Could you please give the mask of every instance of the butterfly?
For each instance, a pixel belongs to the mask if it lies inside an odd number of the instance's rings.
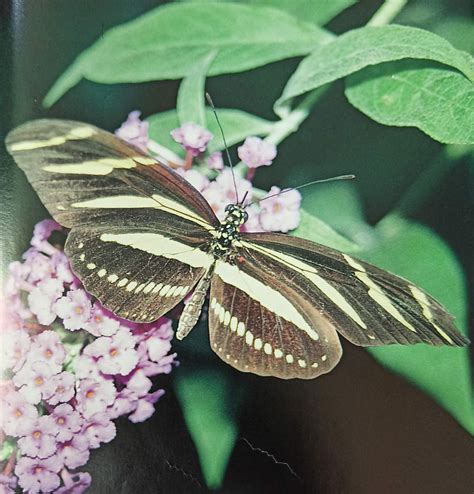
[[[168,312],[189,294],[193,293],[180,318],[177,333],[178,339],[186,336],[198,319],[210,288],[208,316],[211,349],[225,362],[241,371],[286,379],[293,378],[311,379],[330,371],[340,360],[342,352],[338,332],[355,345],[370,346],[398,343],[464,346],[469,341],[455,329],[452,317],[436,300],[410,282],[348,255],[310,241],[277,233],[240,233],[240,227],[247,219],[245,208],[240,203],[227,205],[225,219],[221,222],[201,194],[176,172],[112,134],[91,125],[73,121],[45,119],[27,123],[11,131],[6,140],[7,147],[54,219],[70,230],[65,246],[72,268],[87,290],[118,316],[137,322],[152,322]]]

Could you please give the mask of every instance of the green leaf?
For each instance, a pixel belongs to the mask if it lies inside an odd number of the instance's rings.
[[[234,447],[237,437],[238,427],[236,423],[236,411],[241,400],[240,393],[236,390],[233,382],[226,370],[217,367],[206,369],[195,369],[191,372],[177,371],[175,378],[175,388],[177,396],[180,402],[186,423],[197,450],[204,477],[209,488],[218,488],[222,483],[230,456]]]
[[[180,123],[193,122],[203,127],[206,127],[205,106],[205,101],[204,97],[206,76],[210,66],[214,60],[217,54],[217,50],[212,50],[205,56],[202,59],[198,60],[181,83],[177,100],[177,111]]]
[[[272,122],[239,110],[229,109],[218,109],[217,111],[226,136],[226,139],[229,146],[243,141],[247,136],[252,135],[264,136],[268,134],[272,128],[273,124]],[[147,118],[149,125],[149,134],[150,138],[173,151],[177,154],[183,155],[183,149],[170,137],[170,131],[176,128],[180,125],[176,111],[169,111],[153,115]],[[206,116],[207,128],[213,133],[214,137],[209,146],[209,151],[223,150],[224,146],[221,138],[219,129],[211,109],[206,109]]]
[[[119,83],[182,78],[189,74],[190,69],[200,59],[216,48],[218,53],[209,70],[209,75],[239,72],[279,60],[309,53],[318,45],[331,39],[332,35],[313,24],[300,21],[280,10],[254,5],[210,3],[176,3],[159,7],[129,22],[109,30],[93,45],[81,54],[56,82],[44,99],[44,105],[49,107],[82,78],[101,83]]]
[[[360,70],[368,66],[406,58],[430,60],[444,64],[457,69],[466,75],[467,79],[474,80],[474,62],[469,54],[455,49],[449,42],[434,34],[420,29],[403,26],[392,25],[379,27],[365,27],[347,32],[330,43],[321,45],[302,61],[284,89],[283,94],[275,104],[275,113],[284,114],[291,99]]]
[[[3,462],[8,460],[11,456],[14,451],[16,443],[13,438],[9,438],[0,443],[0,462]]]
[[[358,250],[358,246],[332,229],[327,223],[309,213],[303,209],[300,209],[300,213],[301,217],[299,226],[295,230],[291,232],[291,235],[310,240],[325,245],[329,247],[347,252],[353,252]]]
[[[317,212],[318,218],[335,230],[342,233],[344,237],[351,239],[353,243],[358,246],[369,246],[376,240],[373,229],[365,220],[360,199],[354,181],[345,181],[323,184],[319,184],[311,190],[307,189],[303,196],[303,207],[308,211],[313,211]],[[346,251],[345,248],[334,245],[335,248]]]
[[[316,2],[313,0],[243,0],[247,3],[266,5],[286,11],[292,15],[303,21],[309,21],[321,26],[327,23],[345,9],[357,3],[357,0],[319,0]]]
[[[467,317],[467,298],[463,271],[451,250],[438,236],[427,228],[392,215],[385,218],[377,227],[382,240],[377,247],[364,253],[360,256],[382,268],[404,277],[422,287],[440,301],[456,318],[458,328],[466,335]],[[367,349],[384,366],[401,375],[427,393],[456,418],[460,424],[474,434],[474,417],[472,405],[472,387],[468,348],[434,347],[422,344],[410,347],[395,345]]]
[[[388,63],[368,68],[349,77],[345,93],[351,104],[374,120],[385,125],[417,127],[433,138],[443,143],[456,144],[470,144],[474,142],[474,85],[460,73],[427,63],[405,60],[400,62]]]

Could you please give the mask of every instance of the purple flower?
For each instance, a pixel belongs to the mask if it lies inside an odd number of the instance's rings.
[[[211,153],[207,160],[207,164],[210,169],[216,170],[220,171],[224,169],[224,163],[222,154],[219,150],[215,152]]]
[[[149,126],[148,122],[140,120],[141,111],[133,111],[128,114],[127,120],[114,132],[117,136],[135,146],[146,153],[149,138],[148,135],[148,130]]]
[[[34,230],[33,236],[30,243],[34,247],[38,250],[44,253],[49,255],[53,255],[58,250],[50,244],[47,240],[49,238],[53,231],[61,231],[62,227],[55,221],[50,219],[46,219],[39,222],[35,225]]]
[[[259,137],[251,136],[252,137],[247,137],[242,146],[238,147],[238,157],[250,168],[256,168],[262,166],[270,166],[277,154],[277,150],[275,145],[263,140]]]
[[[29,361],[41,360],[47,363],[52,370],[56,373],[61,371],[65,358],[65,349],[61,342],[58,334],[54,331],[50,330],[46,330],[39,334],[33,342],[31,346],[30,352],[28,357]]]
[[[18,480],[16,477],[2,474],[0,474],[0,494],[15,494]]]
[[[19,391],[31,404],[39,404],[44,393],[47,396],[49,392],[48,387],[48,381],[55,373],[53,369],[46,362],[37,360],[31,363],[27,362],[17,374],[12,378],[16,386],[20,387]]]
[[[79,413],[73,409],[71,405],[67,404],[61,404],[56,406],[50,415],[55,424],[57,432],[56,439],[59,442],[65,442],[71,440],[74,433],[80,431],[83,423],[83,420]]]
[[[113,404],[107,410],[108,416],[112,419],[118,418],[119,416],[126,415],[132,412],[136,409],[138,402],[138,398],[135,393],[127,388],[123,388],[118,394]]]
[[[299,210],[301,203],[301,194],[296,190],[291,190],[280,195],[275,196],[261,202],[260,222],[264,231],[276,231],[287,232],[297,227],[300,220],[300,215]],[[272,195],[280,192],[279,187],[273,186],[267,195]]]
[[[85,472],[79,472],[72,474],[64,469],[61,473],[61,478],[63,479],[64,485],[55,491],[55,494],[81,494],[90,486],[91,482],[91,477],[89,473]]]
[[[155,410],[154,405],[158,400],[164,393],[164,390],[160,389],[143,397],[144,398],[139,399],[136,410],[129,416],[129,420],[134,423],[142,422],[146,420],[153,414]]]
[[[83,428],[83,433],[89,441],[89,447],[94,449],[99,447],[101,443],[107,443],[114,439],[116,432],[115,424],[111,420],[107,413],[96,413],[96,414],[88,418]]]
[[[71,373],[66,371],[55,375],[48,382],[43,396],[50,405],[55,405],[61,402],[67,402],[72,399],[75,393],[75,387],[76,377]]]
[[[84,417],[89,417],[99,412],[102,412],[106,410],[108,406],[112,404],[116,395],[116,389],[112,381],[110,381],[103,379],[97,381],[90,379],[84,379],[79,382],[78,390],[76,395],[77,403],[77,409],[82,413]]]
[[[50,257],[40,252],[35,248],[31,248],[22,255],[25,260],[27,265],[31,267],[29,275],[27,281],[31,283],[35,283],[40,282],[53,276],[55,269]]]
[[[32,457],[46,458],[54,454],[56,450],[56,442],[55,438],[56,432],[54,420],[49,416],[45,415],[40,417],[34,422],[29,424],[25,429],[24,435],[18,441],[18,445],[21,451],[24,455]]]
[[[210,183],[210,184],[202,193],[218,217],[221,221],[225,216],[225,208],[228,204],[237,202],[233,176],[231,170],[226,168],[217,176],[216,180]],[[236,176],[235,181],[240,201],[247,192],[249,198],[251,197],[252,185],[250,181]]]
[[[36,407],[26,401],[24,397],[17,391],[10,391],[3,396],[0,402],[1,419],[0,424],[1,427],[8,436],[18,436],[23,435],[28,428],[36,421],[38,414]]]
[[[54,305],[57,300],[62,294],[64,289],[63,284],[60,280],[46,277],[41,281],[39,281],[35,288],[32,289],[28,295],[28,302],[30,310],[36,315],[39,323],[45,325],[49,325],[55,320],[57,315],[55,310]]]
[[[260,221],[260,212],[258,206],[254,204],[246,208],[246,212],[248,213],[248,221],[244,224],[242,229],[246,232],[261,232],[263,228],[262,227]]]
[[[135,396],[140,397],[146,395],[151,388],[152,382],[145,374],[142,369],[137,369],[131,376],[127,383],[127,389],[132,392]]]
[[[110,337],[101,337],[97,339],[88,346],[88,354],[96,358],[98,367],[104,374],[119,374],[126,375],[131,372],[138,362],[138,356],[135,350],[136,339],[128,328],[120,328],[116,334]]]
[[[84,290],[80,289],[68,291],[67,295],[62,297],[56,302],[55,307],[57,314],[63,321],[64,327],[72,331],[84,328],[86,325],[90,317],[92,309],[91,303],[88,296]]]
[[[85,326],[86,331],[97,337],[102,336],[110,336],[116,334],[120,326],[120,322],[116,319],[115,319],[111,313],[102,307],[96,302],[92,310],[91,316],[89,322]]]
[[[207,177],[196,170],[192,169],[185,170],[184,168],[179,168],[175,171],[184,178],[199,191],[202,192],[210,183]]]
[[[75,373],[78,378],[83,379],[88,379],[99,380],[103,379],[103,375],[101,373],[98,367],[98,362],[90,353],[89,345],[83,349],[82,354],[78,358],[75,363]]]
[[[75,277],[71,269],[67,256],[61,251],[57,251],[51,257],[55,272],[55,277],[64,283],[70,284],[75,281]]]
[[[36,494],[40,492],[50,492],[57,488],[60,484],[60,480],[57,474],[62,466],[60,461],[57,457],[53,456],[45,459],[21,457],[18,461],[15,472],[19,479],[19,484],[24,490],[31,494]]]
[[[155,337],[151,337],[146,340],[146,344],[148,355],[151,361],[158,362],[164,357],[166,356],[171,349],[171,343],[169,340],[165,340]]]
[[[23,365],[30,347],[30,338],[26,331],[17,329],[4,332],[1,337],[0,360],[0,372],[4,372],[6,369],[10,369],[14,372],[19,371]]]
[[[206,129],[192,122],[188,122],[181,125],[182,126],[171,131],[172,138],[177,142],[187,151],[193,156],[196,156],[205,151],[209,142],[214,136]]]
[[[89,449],[89,439],[81,432],[79,433],[75,433],[71,440],[57,444],[57,449],[58,451],[57,456],[63,464],[70,468],[74,469],[78,467],[86,464],[89,459],[90,454]]]

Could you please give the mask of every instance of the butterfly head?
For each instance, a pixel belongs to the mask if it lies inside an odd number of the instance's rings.
[[[225,207],[226,215],[224,223],[235,225],[237,227],[245,223],[248,219],[248,214],[241,205],[237,204],[230,204]]]

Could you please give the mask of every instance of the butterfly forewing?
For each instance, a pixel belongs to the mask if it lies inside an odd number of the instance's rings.
[[[240,370],[264,376],[274,376],[282,378],[313,378],[330,371],[338,362],[342,353],[338,336],[332,324],[315,309],[311,301],[286,284],[281,282],[280,273],[272,270],[272,265],[255,263],[250,258],[237,265],[232,265],[223,261],[217,261],[211,285],[209,312],[209,322],[210,338],[212,349],[226,362]]]
[[[107,307],[122,317],[138,321],[152,321],[164,314],[186,296],[211,263],[213,258],[200,249],[208,241],[209,231],[217,225],[218,221],[209,205],[189,183],[170,169],[109,133],[90,125],[77,122],[57,120],[40,120],[25,124],[8,135],[7,146],[54,218],[64,226],[72,228],[65,247],[73,268],[83,282],[85,287]]]
[[[246,258],[277,272],[282,280],[312,303],[334,326],[339,332],[356,345],[367,346],[397,343],[408,344],[423,342],[435,345],[465,345],[468,341],[455,328],[452,317],[437,301],[408,281],[347,255],[315,243],[298,238],[275,234],[245,234],[242,241]]]

